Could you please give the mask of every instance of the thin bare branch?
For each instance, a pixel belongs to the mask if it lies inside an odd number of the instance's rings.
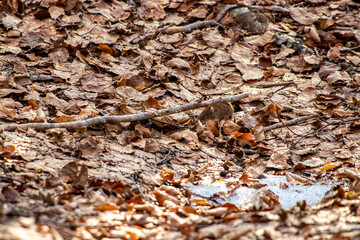
[[[360,117],[356,117],[358,118],[347,119],[345,120],[341,120],[330,122],[323,126],[318,129],[314,130],[315,131],[310,131],[310,132],[304,135],[295,142],[292,145],[292,149],[296,145],[303,139],[308,136],[312,134],[316,134],[317,138],[318,137],[318,133],[325,128],[332,125],[339,125],[360,120]]]
[[[294,125],[298,123],[309,119],[314,118],[318,116],[317,114],[313,114],[311,115],[305,116],[294,119],[287,121],[278,123],[265,127],[264,128],[264,132],[266,132],[277,128],[281,128],[281,127]]]
[[[23,181],[12,177],[10,176],[4,175],[0,175],[0,178],[9,179],[15,181],[16,181],[22,184],[26,184],[27,183]]]
[[[26,130],[29,128],[33,128],[37,130],[43,130],[55,128],[77,129],[104,124],[117,124],[121,122],[130,122],[143,120],[150,119],[157,117],[168,115],[185,111],[198,108],[206,107],[215,103],[226,102],[231,102],[238,101],[249,96],[250,95],[246,93],[228,97],[221,97],[206,101],[202,102],[197,102],[175,107],[170,109],[166,109],[149,112],[145,112],[137,114],[117,116],[105,116],[90,118],[90,119],[71,122],[53,123],[38,123],[16,124],[7,124],[3,125],[3,131],[13,131],[18,128]]]
[[[276,5],[270,6],[259,6],[255,5],[248,8],[253,9],[264,11],[265,10],[274,12],[289,13],[290,13],[290,10],[284,8]]]
[[[227,5],[220,11],[215,19],[215,21],[220,22],[225,15],[229,10],[234,8],[238,6],[237,4],[229,4],[231,5]]]
[[[172,34],[176,33],[181,32],[189,33],[197,29],[199,29],[211,26],[219,26],[224,27],[224,26],[216,21],[212,20],[208,20],[210,21],[200,21],[183,26],[174,26],[163,30],[164,33],[168,34]]]
[[[293,84],[293,82],[281,82],[277,83],[264,83],[259,85],[259,87],[264,88],[268,88],[280,86],[287,86]]]

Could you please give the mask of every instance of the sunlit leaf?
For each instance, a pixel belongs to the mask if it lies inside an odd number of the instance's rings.
[[[322,170],[326,170],[324,171],[329,170],[330,170],[341,166],[342,164],[343,163],[331,164],[326,164],[326,162],[322,168],[319,169]]]
[[[205,206],[209,206],[210,204],[205,200],[198,200],[200,201],[196,201],[197,206],[198,205]]]
[[[98,49],[102,51],[110,54],[113,55],[113,51],[108,45],[100,43],[97,47]]]
[[[106,211],[117,210],[120,208],[118,207],[108,203],[105,203],[101,205],[95,207],[94,210],[101,211]]]

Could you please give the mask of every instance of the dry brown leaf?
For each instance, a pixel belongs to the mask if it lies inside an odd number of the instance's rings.
[[[148,72],[151,68],[153,63],[153,58],[152,54],[149,53],[149,52],[142,50],[139,49],[137,50],[145,67],[145,68]]]
[[[250,64],[246,64],[245,62],[239,62],[235,64],[236,68],[242,73],[242,78],[246,81],[254,80],[258,80],[264,77],[263,72],[265,72],[261,69],[255,66]]]
[[[286,152],[274,152],[271,156],[266,166],[269,168],[282,169],[288,169],[292,167],[286,162],[289,160],[289,157]]]
[[[238,131],[240,130],[240,126],[231,120],[226,120],[222,127],[222,129],[225,135],[229,135],[233,132]]]
[[[179,201],[175,197],[171,196],[164,191],[158,190],[157,190],[153,192],[153,194],[158,202],[161,206],[166,206],[171,207],[179,205]]]
[[[197,136],[196,133],[195,133],[188,129],[181,131],[171,134],[170,137],[176,140],[179,140],[184,139],[192,143],[197,144],[198,144],[199,141]]]
[[[207,44],[207,45],[211,47],[216,48],[229,45],[230,39],[222,37],[222,36],[218,31],[217,29],[216,29],[207,28],[202,30],[202,37]]]
[[[296,185],[305,185],[309,183],[309,180],[308,179],[287,171],[286,170],[285,175],[287,180],[289,184]]]
[[[190,64],[186,61],[180,58],[174,58],[172,59],[167,62],[170,66],[182,69],[190,69]]]
[[[110,211],[117,210],[120,208],[118,207],[108,203],[104,203],[104,204],[99,205],[94,208],[94,210],[99,211]]]
[[[288,10],[290,10],[290,14],[293,19],[301,24],[307,25],[311,25],[312,24],[320,18],[318,16],[307,11],[303,8],[295,8],[293,7]]]
[[[3,114],[9,116],[13,118],[16,118],[17,116],[17,114],[15,110],[14,109],[10,109],[4,106],[4,104],[0,102],[0,110],[1,114]]]
[[[250,158],[244,161],[246,164],[246,173],[248,177],[255,178],[257,179],[258,178],[263,174],[266,168],[266,166],[263,160],[257,158],[253,159],[254,158]]]

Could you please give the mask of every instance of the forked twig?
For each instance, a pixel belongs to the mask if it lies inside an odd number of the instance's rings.
[[[116,116],[104,116],[91,118],[86,120],[82,120],[70,122],[52,123],[38,123],[16,124],[7,124],[3,125],[3,131],[13,131],[18,128],[26,130],[29,128],[33,128],[37,130],[43,130],[55,128],[77,129],[104,124],[117,124],[121,122],[130,122],[144,120],[162,116],[168,115],[185,111],[198,108],[206,107],[215,103],[226,102],[231,102],[238,101],[245,98],[250,95],[246,93],[228,97],[220,97],[202,102],[198,102],[187,104],[169,109],[158,110],[150,112],[145,112],[136,114]]]

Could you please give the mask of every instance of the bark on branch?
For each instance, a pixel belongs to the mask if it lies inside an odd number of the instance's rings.
[[[3,125],[3,131],[13,131],[18,128],[26,130],[29,128],[33,128],[37,130],[43,130],[55,128],[78,129],[82,127],[87,127],[94,126],[102,124],[117,124],[121,122],[128,122],[144,120],[162,116],[181,112],[202,107],[206,107],[215,103],[226,102],[233,102],[238,101],[245,98],[250,95],[247,93],[237,95],[228,97],[221,97],[206,101],[202,102],[197,102],[175,107],[170,109],[166,109],[129,115],[113,116],[104,116],[96,117],[85,120],[75,121],[71,122],[53,123],[38,123],[16,124],[7,124]]]
[[[266,132],[274,129],[281,128],[281,127],[294,125],[298,123],[309,119],[314,118],[318,116],[317,114],[313,114],[311,115],[305,116],[294,119],[287,121],[278,123],[268,126],[264,127],[264,132]]]

